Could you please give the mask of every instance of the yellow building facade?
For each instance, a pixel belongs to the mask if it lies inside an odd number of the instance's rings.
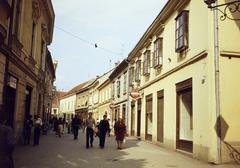
[[[81,120],[85,120],[88,116],[89,99],[90,94],[89,91],[94,83],[95,81],[95,79],[90,79],[92,80],[87,81],[83,83],[82,83],[80,88],[76,94],[76,99],[75,114],[78,114],[80,116]]]
[[[240,50],[238,40],[240,37],[240,30],[239,22],[228,20],[220,21],[216,13],[208,9],[206,4],[202,1],[188,0],[181,0],[179,1],[169,0],[160,13],[147,30],[128,56],[130,77],[129,88],[129,93],[138,92],[138,97],[129,99],[129,128],[132,135],[138,136],[143,139],[171,149],[186,152],[196,158],[210,162],[219,163],[231,161],[234,159],[229,157],[230,150],[226,147],[226,143],[237,145],[240,141],[240,135],[237,131],[240,126],[238,119],[240,115],[237,101],[240,97],[239,86],[240,81],[236,76],[240,71]],[[225,3],[225,1],[219,1],[219,3]],[[217,122],[219,117],[221,122]]]
[[[108,89],[108,93],[105,87],[103,90],[101,86],[106,82],[107,82],[109,76],[113,70],[114,69],[110,70],[100,76],[97,76],[96,79],[91,86],[88,92],[89,94],[88,101],[89,99],[88,111],[93,113],[93,117],[98,121],[100,122],[103,118],[103,116],[105,113],[110,115],[109,107],[107,110],[105,105],[105,107],[102,106],[110,99],[110,97],[111,95]],[[105,110],[106,108],[106,112],[101,110]],[[101,103],[101,107],[100,105]]]
[[[98,110],[98,114],[97,118],[101,120],[103,117],[103,115],[107,114],[107,118],[111,120],[109,121],[112,122],[112,115],[110,106],[111,98],[111,84],[109,79],[108,79],[102,83],[97,89],[99,90],[99,97]]]

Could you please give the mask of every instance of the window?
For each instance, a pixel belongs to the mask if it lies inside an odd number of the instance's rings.
[[[177,16],[176,21],[176,33],[175,37],[176,36],[175,43],[176,49],[175,47],[176,52],[181,52],[186,49],[188,48],[188,20],[189,12],[187,11],[183,11]]]
[[[32,37],[31,41],[32,39],[31,44],[32,42],[31,47],[31,54],[32,58],[35,58],[35,51],[34,53],[35,47],[35,41],[36,29],[36,25],[34,21],[33,20],[32,27]]]
[[[42,70],[45,71],[45,67],[46,57],[46,43],[43,39],[42,41],[42,46],[41,51],[42,59],[41,64],[42,62]]]
[[[20,26],[21,22],[20,20],[21,20],[22,5],[22,0],[18,0],[16,1],[16,5],[15,20],[14,29],[14,33],[19,39],[20,35],[20,30],[21,24]]]
[[[120,78],[117,82],[117,97],[120,97]]]
[[[132,86],[133,85],[134,75],[134,67],[130,67],[129,72],[129,86]]]
[[[115,97],[115,82],[113,82],[112,87],[112,98],[114,101]]]
[[[163,50],[161,49],[163,49],[163,45],[162,43],[163,39],[161,38],[157,38],[159,39],[155,40],[154,44],[153,59],[153,64],[154,68],[156,68],[161,67],[162,63],[163,54]]]
[[[135,80],[136,82],[140,82],[141,76],[141,60],[137,60],[136,63],[136,67],[135,76]]]
[[[124,77],[123,90],[123,94],[126,94],[127,90],[127,73],[124,73]]]
[[[147,50],[144,54],[143,70],[143,72],[144,75],[149,75],[150,73],[150,54],[151,54],[150,50]]]

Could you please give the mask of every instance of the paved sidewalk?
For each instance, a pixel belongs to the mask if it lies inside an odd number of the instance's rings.
[[[98,148],[98,139],[94,139],[94,147],[89,149],[85,149],[85,135],[81,132],[78,140],[74,141],[72,135],[65,135],[61,138],[56,137],[54,134],[46,135],[42,136],[40,142],[40,146],[21,146],[17,147],[14,153],[15,168],[213,168],[238,168],[240,165],[214,165],[199,161],[188,156],[153,145],[142,141],[138,141],[132,138],[128,139],[123,150],[116,150],[116,143],[114,137],[106,138],[106,147],[103,149]]]

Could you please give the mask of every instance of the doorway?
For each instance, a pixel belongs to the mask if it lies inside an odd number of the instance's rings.
[[[189,79],[176,85],[177,93],[177,119],[176,123],[177,129],[176,136],[176,144],[177,148],[192,153],[193,149],[193,120],[192,101],[192,79]]]
[[[31,101],[32,93],[32,88],[31,87],[27,85],[25,91],[25,117],[28,117],[30,114]]]
[[[133,100],[131,103],[131,136],[134,136],[135,134],[135,103]]]
[[[146,140],[152,141],[152,94],[147,96],[146,97],[146,129],[145,133],[146,137],[145,135]]]
[[[15,112],[16,96],[17,82],[18,82],[17,78],[14,77],[10,75],[8,77],[8,83],[6,87],[6,92],[4,93],[6,93],[5,97],[6,95],[5,109],[7,120],[7,125],[11,126],[13,129],[14,125],[14,116]]]
[[[137,108],[137,136],[140,137],[141,135],[141,99],[138,99]]]
[[[126,104],[123,104],[122,107],[122,118],[124,121],[127,126],[126,122],[127,124],[126,117]]]
[[[158,141],[162,143],[163,143],[164,135],[164,91],[162,90],[158,92],[157,95],[157,141]]]

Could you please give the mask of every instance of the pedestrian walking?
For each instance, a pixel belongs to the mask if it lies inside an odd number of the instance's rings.
[[[70,134],[70,127],[71,127],[68,119],[67,118],[66,123],[67,133]]]
[[[34,146],[39,145],[40,136],[41,132],[42,121],[40,117],[38,116],[40,115],[35,115],[34,118],[34,137],[33,144]]]
[[[32,115],[28,115],[30,116],[27,116],[24,122],[24,128],[23,133],[24,145],[29,145],[30,143],[31,133],[33,126],[33,124]]]
[[[14,168],[13,159],[12,155],[14,147],[14,140],[15,142],[14,136],[13,129],[9,126],[6,125],[6,122],[4,114],[2,109],[0,109],[0,167],[3,168]]]
[[[52,123],[53,131],[54,132],[56,133],[57,129],[57,117],[53,117],[52,121],[53,120],[52,122],[54,123]]]
[[[104,148],[105,144],[105,141],[107,132],[111,131],[110,130],[109,123],[107,119],[107,115],[104,115],[103,118],[104,119],[100,121],[99,126],[99,146],[100,148]]]
[[[54,120],[53,122],[53,116],[50,116],[49,123],[49,130],[52,130],[53,128],[53,124]]]
[[[82,128],[82,132],[85,133],[86,125],[86,119],[83,119],[81,126]]]
[[[85,122],[86,126],[86,147],[88,150],[89,146],[89,142],[91,146],[92,147],[93,147],[93,143],[94,139],[93,135],[94,133],[94,128],[92,127],[96,126],[95,120],[92,116],[92,112],[89,112],[89,116],[86,120],[86,124]]]
[[[126,134],[126,126],[123,119],[119,119],[115,124],[114,126],[114,130],[116,138],[117,144],[117,149],[122,149],[122,144]]]
[[[65,116],[62,120],[62,127],[63,125],[62,134],[65,130],[66,120]]]
[[[113,127],[112,123],[110,119],[108,119],[109,125],[109,129],[108,134],[109,138],[111,136],[111,132],[113,128]]]
[[[75,116],[72,120],[72,128],[74,136],[74,140],[77,140],[78,138],[78,134],[80,126],[80,120],[76,114]]]
[[[53,126],[54,126],[53,130],[57,136],[58,132],[58,119],[59,118],[55,117],[53,122]]]
[[[61,137],[63,133],[63,128],[64,122],[61,116],[58,121],[58,136]]]

